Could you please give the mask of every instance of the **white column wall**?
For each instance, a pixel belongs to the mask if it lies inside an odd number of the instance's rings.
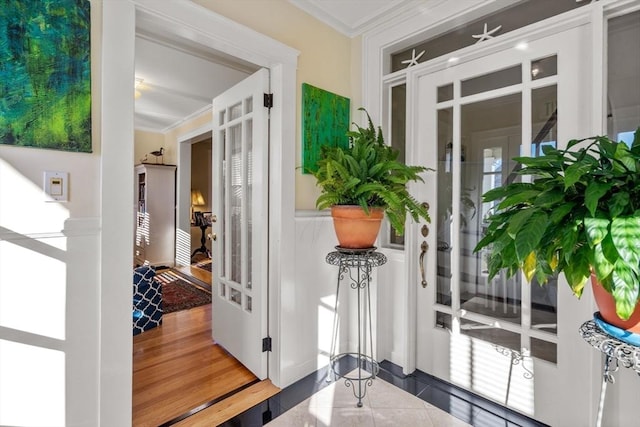
[[[295,248],[291,261],[283,260],[294,267],[294,282],[288,287],[282,289],[281,302],[281,315],[287,332],[282,334],[282,384],[288,385],[328,364],[338,268],[325,263],[326,255],[335,249],[337,243],[331,216],[322,216],[317,212],[298,211],[295,220]],[[346,317],[343,317],[343,343],[346,342]],[[346,311],[340,311],[346,315]]]

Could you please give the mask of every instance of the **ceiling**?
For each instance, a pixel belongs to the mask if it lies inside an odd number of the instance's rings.
[[[135,129],[164,133],[183,122],[209,108],[214,97],[250,75],[253,70],[233,68],[218,62],[213,58],[180,49],[149,39],[137,36],[135,48],[136,52],[135,74],[136,78],[135,99]]]
[[[364,32],[407,13],[425,8],[434,0],[287,0],[292,4],[296,6],[342,33],[350,37],[358,36]]]
[[[171,34],[153,17],[140,14],[136,19],[135,74],[136,78],[135,99],[135,130],[165,133],[209,108],[213,98],[254,72],[258,67]],[[349,37],[357,36],[365,31],[408,12],[413,8],[422,7],[435,0],[287,0],[292,4]]]

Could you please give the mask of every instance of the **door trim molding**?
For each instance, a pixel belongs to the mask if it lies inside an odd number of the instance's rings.
[[[93,96],[100,101],[100,146],[97,150],[101,156],[101,200],[100,215],[102,219],[101,250],[100,272],[100,360],[95,362],[99,368],[100,425],[131,425],[132,353],[130,315],[131,296],[129,287],[120,286],[130,280],[133,236],[133,173],[126,173],[133,168],[133,99],[131,95],[134,73],[135,18],[150,17],[167,23],[166,29],[181,37],[211,47],[232,56],[272,70],[272,89],[276,95],[272,114],[270,164],[272,173],[270,177],[270,243],[269,296],[271,303],[269,324],[275,345],[270,357],[270,378],[275,385],[281,384],[280,337],[280,288],[282,283],[293,283],[293,266],[284,260],[293,259],[294,199],[295,143],[296,75],[298,51],[201,6],[186,0],[159,2],[155,0],[102,0],[101,70],[98,74],[101,81],[101,93]]]

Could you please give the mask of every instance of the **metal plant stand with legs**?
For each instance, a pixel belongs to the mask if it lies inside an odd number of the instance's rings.
[[[339,270],[337,282],[331,347],[330,352],[330,369],[328,374],[327,381],[331,381],[331,374],[335,379],[344,378],[346,387],[352,387],[354,395],[358,400],[357,407],[363,407],[362,400],[366,396],[367,387],[371,386],[379,370],[379,366],[373,355],[370,285],[372,269],[385,264],[388,260],[384,255],[376,251],[375,247],[364,249],[349,249],[336,247],[336,251],[328,253],[326,260],[328,264],[338,266]],[[350,287],[357,292],[357,339],[356,350],[335,354],[338,350],[339,326],[338,303],[339,299],[340,283],[346,279]],[[348,364],[351,358],[356,361],[356,369],[350,373],[343,373],[339,366]]]
[[[602,419],[607,383],[613,384],[615,381],[614,374],[618,369],[620,365],[626,368],[630,368],[640,376],[640,347],[623,342],[610,335],[599,327],[592,319],[583,323],[579,330],[581,337],[588,343],[604,354],[605,358],[603,368],[603,376],[601,386],[601,390],[596,421],[596,427],[602,426]]]

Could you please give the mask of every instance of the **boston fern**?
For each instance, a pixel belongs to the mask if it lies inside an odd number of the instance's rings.
[[[496,212],[489,218],[485,237],[476,245],[475,252],[485,247],[489,249],[489,279],[503,269],[511,276],[521,268],[529,282],[534,276],[541,285],[550,277],[563,272],[574,294],[579,297],[592,271],[606,291],[612,295],[616,303],[616,312],[621,319],[629,319],[639,298],[640,282],[640,127],[630,148],[624,142],[616,142],[602,136],[570,141],[566,150],[543,146],[544,155],[537,157],[519,157],[514,159],[524,167],[517,174],[532,176],[531,183],[514,183],[488,191],[483,196],[484,202],[499,201]],[[582,148],[573,149],[580,142]]]
[[[383,207],[392,227],[401,235],[404,231],[404,225],[407,212],[416,222],[421,217],[428,221],[430,220],[427,209],[408,193],[407,186],[408,181],[425,181],[418,175],[428,169],[420,166],[408,166],[398,160],[399,152],[384,143],[381,127],[375,128],[366,110],[359,108],[367,114],[368,127],[364,128],[354,123],[356,130],[346,132],[349,139],[349,148],[323,146],[317,170],[313,173],[322,191],[316,202],[317,209],[324,209],[336,205],[359,205],[368,213],[368,207]]]

